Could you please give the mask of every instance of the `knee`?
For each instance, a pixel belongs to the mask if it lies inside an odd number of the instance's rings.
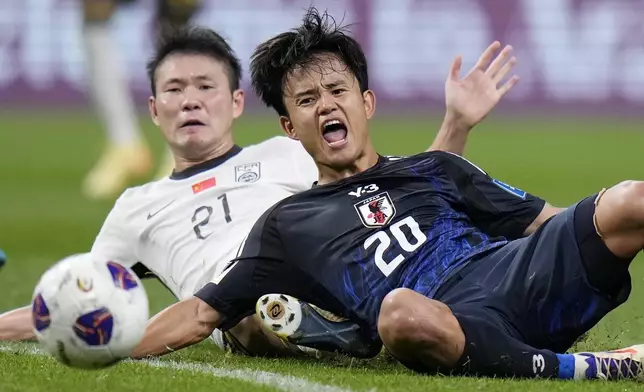
[[[158,18],[160,22],[174,28],[187,24],[194,15],[200,9],[200,0],[159,0]]]
[[[420,294],[408,289],[396,289],[389,293],[383,301],[378,321],[378,330],[383,343],[390,349],[397,347],[412,347],[420,343],[431,346],[441,345],[451,340],[451,336],[449,323],[451,312],[447,306],[437,301],[428,300],[423,297],[423,307],[417,306]]]
[[[611,215],[624,222],[633,222],[635,223],[644,221],[644,210],[642,207],[644,204],[644,181],[624,181],[612,187],[605,192],[598,201],[597,205],[597,209],[605,209],[609,211]]]
[[[101,1],[89,0],[83,0],[83,15],[85,23],[107,22],[111,18],[115,11],[117,5],[115,0],[105,0]]]

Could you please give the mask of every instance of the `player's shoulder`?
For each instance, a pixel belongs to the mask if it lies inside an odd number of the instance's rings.
[[[115,201],[113,209],[124,211],[131,211],[139,209],[143,205],[150,204],[148,203],[161,201],[170,194],[168,191],[172,186],[172,181],[167,177],[143,184],[126,188]]]
[[[275,136],[261,142],[248,146],[244,148],[246,151],[255,153],[259,152],[284,154],[285,152],[299,150],[304,149],[299,142],[284,136]]]
[[[428,166],[432,165],[438,167],[446,165],[453,165],[463,167],[467,167],[475,169],[485,174],[487,174],[484,170],[463,156],[448,151],[438,150],[433,150],[409,156],[384,156],[384,163],[381,165],[383,169],[392,168],[396,169],[401,168],[409,168],[415,166]]]
[[[117,202],[121,202],[125,203],[143,197],[153,194],[155,194],[158,189],[163,187],[166,182],[170,181],[168,177],[152,181],[142,184],[130,187],[124,190],[117,200]]]

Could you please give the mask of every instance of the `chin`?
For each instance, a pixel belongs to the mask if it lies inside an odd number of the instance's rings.
[[[328,151],[326,154],[326,160],[329,164],[329,166],[339,168],[347,168],[353,166],[356,162],[360,155],[356,150],[348,146],[348,148],[336,151]]]

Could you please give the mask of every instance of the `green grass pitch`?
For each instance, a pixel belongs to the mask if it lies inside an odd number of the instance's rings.
[[[36,344],[0,345],[0,391],[63,391],[83,388],[94,391],[254,391],[265,390],[306,391],[463,391],[480,390],[503,391],[615,391],[638,390],[637,383],[528,381],[419,376],[386,359],[369,361],[345,360],[286,360],[246,358],[221,353],[209,342],[150,363],[126,362],[102,371],[84,371],[69,369],[38,353]],[[51,263],[67,255],[87,250],[111,206],[111,202],[98,203],[85,200],[79,193],[80,180],[93,163],[102,148],[102,135],[95,120],[87,114],[37,112],[0,114],[0,245],[8,254],[8,263],[0,273],[0,311],[27,304],[38,278]],[[566,206],[585,196],[625,179],[644,179],[643,153],[644,135],[636,122],[609,119],[533,118],[500,119],[496,116],[477,128],[471,136],[466,156],[498,178],[543,197],[558,206]],[[577,348],[585,350],[611,349],[644,341],[642,288],[644,281],[643,257],[638,257],[632,269],[634,289],[628,302],[600,323]],[[380,152],[391,154],[410,154],[424,149],[433,138],[440,118],[379,117],[373,121],[372,137]],[[247,117],[235,126],[238,144],[245,145],[279,133],[274,117]],[[158,311],[173,300],[157,282],[146,282],[153,312]],[[143,118],[147,136],[157,152],[162,151],[162,142],[155,129]]]

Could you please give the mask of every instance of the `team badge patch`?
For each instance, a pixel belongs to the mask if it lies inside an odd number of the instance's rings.
[[[261,170],[260,161],[252,163],[241,165],[235,167],[235,174],[236,182],[245,183],[251,183],[255,182],[260,179],[261,174]]]
[[[371,228],[376,228],[384,226],[392,220],[396,213],[394,205],[390,197],[386,191],[356,203],[354,206],[364,226]]]
[[[527,192],[507,184],[495,179],[493,179],[492,182],[502,189],[522,199],[525,199]]]

